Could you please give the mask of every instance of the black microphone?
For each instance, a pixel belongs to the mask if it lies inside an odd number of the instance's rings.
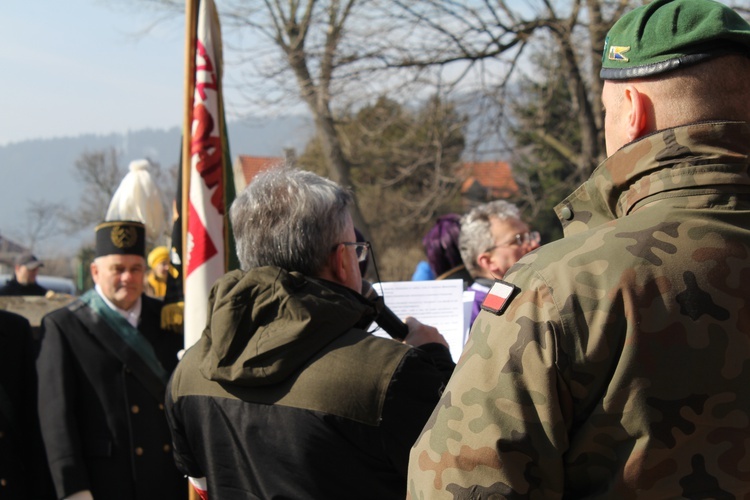
[[[375,320],[379,327],[391,336],[391,337],[400,341],[404,340],[408,333],[408,326],[392,311],[385,305],[383,296],[379,295],[370,282],[362,279],[362,295],[374,305],[377,314]]]

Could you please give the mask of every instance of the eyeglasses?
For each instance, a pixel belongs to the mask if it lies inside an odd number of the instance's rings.
[[[488,252],[496,248],[507,247],[514,245],[523,246],[529,244],[536,244],[538,245],[541,241],[541,237],[539,231],[530,231],[532,232],[519,233],[515,235],[513,240],[503,244],[495,245],[486,250]]]
[[[363,262],[367,259],[369,251],[371,247],[370,242],[341,242],[333,246],[332,251],[336,249],[339,245],[350,246],[354,246],[358,260],[358,262]]]

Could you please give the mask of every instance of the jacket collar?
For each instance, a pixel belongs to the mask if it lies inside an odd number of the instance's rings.
[[[671,192],[684,189],[721,190],[731,186],[731,190],[750,192],[750,175],[748,171],[748,157],[750,153],[750,125],[745,122],[704,122],[664,130],[644,137],[623,147],[599,165],[588,180],[555,208],[566,235],[574,234],[624,216],[653,200],[664,198]]]

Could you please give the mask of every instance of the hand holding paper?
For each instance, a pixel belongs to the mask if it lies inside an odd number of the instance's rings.
[[[468,332],[468,323],[473,297],[473,292],[464,292],[462,279],[452,280],[385,282],[373,284],[373,288],[384,297],[386,305],[402,320],[410,316],[416,319],[423,324],[433,327],[444,337],[448,344],[452,358],[456,361],[461,354]],[[468,299],[468,314],[465,313],[465,304]]]
[[[442,334],[438,330],[437,328],[422,323],[413,317],[409,316],[405,319],[409,332],[404,341],[405,343],[416,347],[430,343],[438,343],[443,345],[449,347],[448,343]]]

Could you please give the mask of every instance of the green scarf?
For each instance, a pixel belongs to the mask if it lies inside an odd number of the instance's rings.
[[[166,383],[169,376],[159,361],[152,346],[135,327],[134,327],[121,315],[116,311],[110,308],[93,288],[79,298],[85,303],[105,321],[143,360],[151,370],[155,374]]]

